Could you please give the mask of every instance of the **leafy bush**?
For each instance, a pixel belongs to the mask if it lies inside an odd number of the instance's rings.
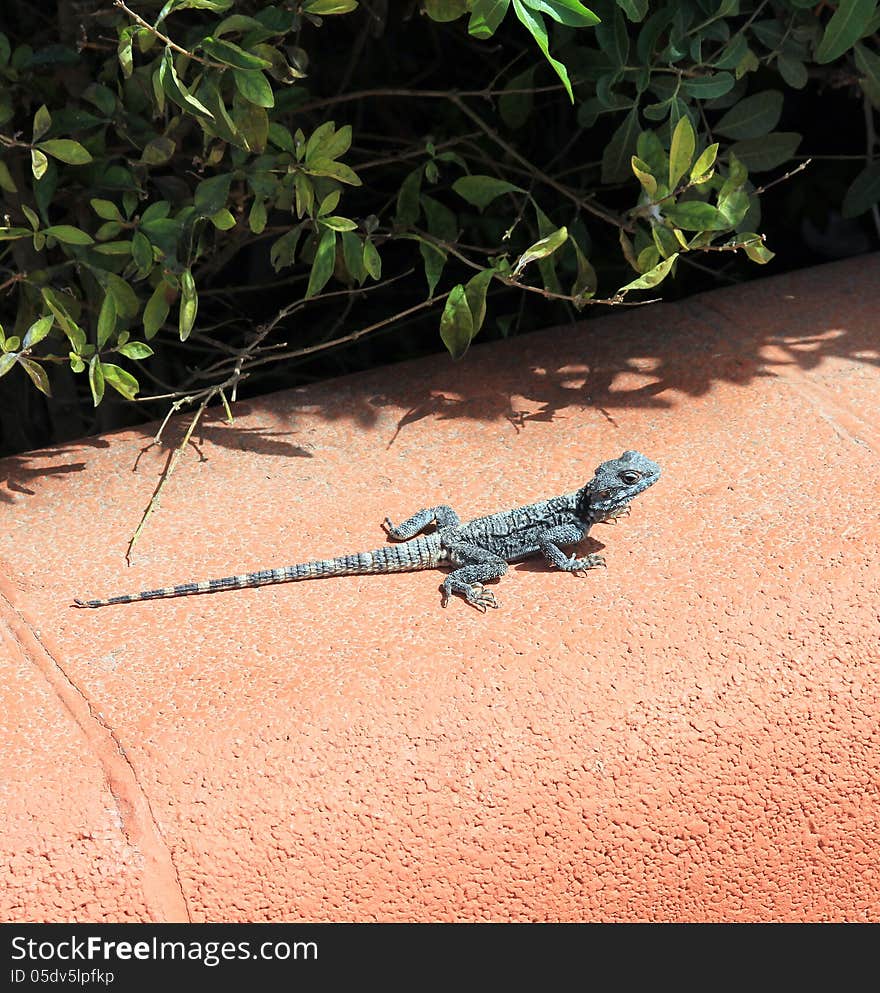
[[[22,408],[25,377],[43,394],[62,393],[67,412],[77,394],[98,408],[110,390],[132,401],[149,382],[152,395],[180,405],[233,399],[242,377],[261,374],[429,313],[452,357],[460,358],[488,319],[502,334],[516,329],[527,297],[575,309],[641,299],[692,259],[734,253],[761,264],[773,257],[761,235],[759,175],[794,167],[802,135],[778,128],[793,94],[843,77],[865,103],[869,154],[842,198],[844,216],[875,212],[880,193],[880,162],[873,160],[872,114],[880,105],[877,0],[841,0],[835,8],[805,0],[599,0],[588,7],[576,0],[431,0],[403,5],[332,0],[269,4],[261,0],[119,0],[84,14],[68,0],[49,24],[29,5],[8,5],[0,20],[0,188],[4,201],[0,359],[4,406]],[[97,413],[94,424],[61,427],[61,433],[111,425]],[[315,317],[308,328],[293,321],[303,310]]]

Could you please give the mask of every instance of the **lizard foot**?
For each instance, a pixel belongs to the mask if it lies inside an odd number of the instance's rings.
[[[467,602],[485,614],[488,607],[497,609],[498,605],[492,592],[479,583],[475,583],[470,586],[468,590],[464,595]]]
[[[453,592],[459,592],[467,602],[484,614],[489,607],[497,609],[498,605],[492,592],[479,583],[474,583],[452,591],[445,583],[441,587],[442,598],[441,605],[446,607]]]
[[[585,575],[588,570],[599,567],[606,567],[606,563],[604,557],[599,554],[591,554],[579,559],[572,555],[568,562],[568,566],[566,570],[575,575]]]
[[[610,512],[606,515],[598,520],[597,523],[605,523],[614,525],[621,519],[630,516],[631,511],[629,505]]]

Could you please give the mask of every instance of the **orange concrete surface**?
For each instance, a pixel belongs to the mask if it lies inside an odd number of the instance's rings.
[[[474,349],[461,364],[438,356],[244,403],[232,428],[216,413],[194,438],[127,567],[123,553],[170,454],[144,431],[128,431],[3,461],[0,527],[2,877],[0,917],[8,921],[702,921],[880,920],[880,557],[880,254],[649,308],[622,309],[600,319]],[[380,523],[447,500],[466,518],[579,488],[599,462],[631,447],[662,463],[664,476],[617,526],[597,525],[583,549],[604,552],[609,567],[576,579],[538,561],[515,565],[494,589],[501,609],[481,615],[458,599],[440,609],[440,571],[334,579],[83,611],[70,608],[72,597],[104,596],[376,547],[384,541]]]

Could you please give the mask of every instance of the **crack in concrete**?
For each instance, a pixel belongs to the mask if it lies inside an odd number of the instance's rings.
[[[77,725],[103,771],[106,785],[115,803],[125,839],[144,859],[141,884],[145,898],[155,920],[161,922],[191,922],[191,917],[182,883],[170,849],[162,833],[148,797],[140,783],[134,766],[116,732],[94,707],[83,690],[78,686],[12,601],[8,581],[0,577],[0,603],[7,629],[24,658],[38,669],[61,704]]]

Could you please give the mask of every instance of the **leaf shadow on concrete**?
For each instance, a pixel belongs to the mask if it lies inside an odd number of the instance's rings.
[[[530,422],[565,421],[566,411],[594,409],[613,427],[617,410],[639,408],[666,414],[724,382],[745,388],[760,377],[805,377],[831,360],[848,360],[880,368],[880,342],[874,302],[880,295],[880,254],[791,274],[697,296],[681,302],[635,308],[498,343],[473,346],[463,361],[453,362],[445,353],[359,373],[304,389],[293,389],[237,403],[234,424],[228,425],[220,407],[207,411],[189,444],[197,451],[221,448],[283,458],[315,457],[297,435],[301,412],[352,425],[353,444],[359,431],[388,430],[387,448],[395,445],[410,425],[427,418],[509,424],[511,433],[526,432]],[[82,471],[86,463],[79,458],[85,450],[113,446],[113,435],[9,458],[0,462],[0,501],[31,492],[41,476]],[[160,443],[170,452],[178,445],[191,417],[184,412],[170,423]],[[155,423],[128,430],[145,435],[144,453],[154,446]],[[389,432],[384,409],[403,410]]]

